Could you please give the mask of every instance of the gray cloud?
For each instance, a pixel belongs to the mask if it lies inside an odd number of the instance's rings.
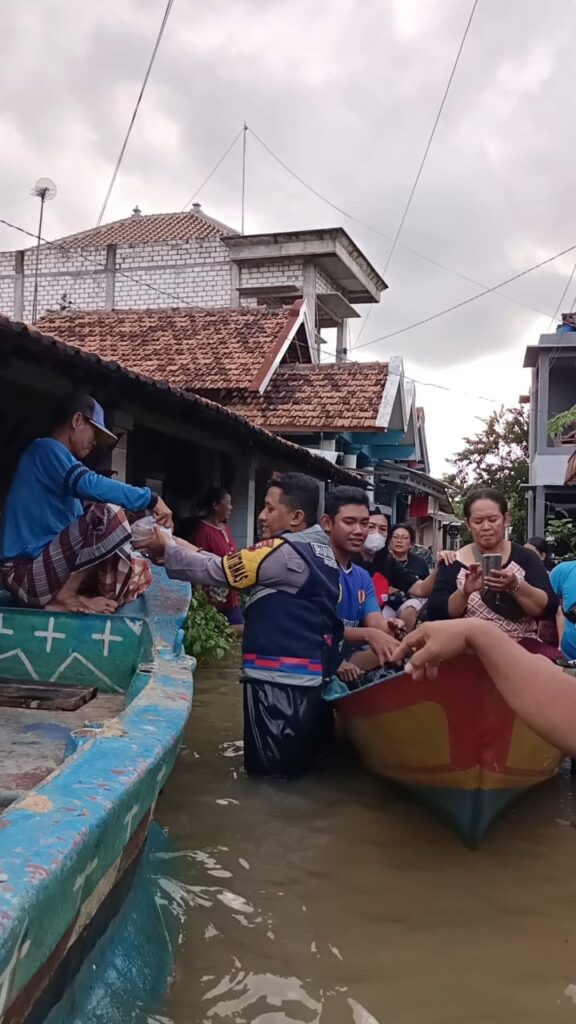
[[[245,120],[295,170],[337,204],[393,237],[425,144],[471,7],[460,0],[239,0],[176,1],[107,216],[123,217],[137,201],[145,212],[181,208]],[[576,39],[575,0],[481,0],[401,241],[490,286],[573,242],[572,199],[576,144],[572,131],[572,56]],[[54,237],[94,224],[164,9],[164,0],[128,0],[79,6],[71,0],[23,1],[0,8],[2,110],[0,114],[0,215],[33,229],[38,211],[27,191],[39,175],[56,179],[60,195],[47,211],[46,233]],[[362,350],[360,358],[381,358],[398,351],[422,374],[442,373],[449,380],[453,365],[490,356],[497,377],[500,354],[542,326],[542,317],[495,295],[423,327]],[[385,239],[342,217],[308,193],[250,138],[248,150],[247,230],[278,229],[343,224],[379,269],[384,266],[389,246]],[[362,334],[362,344],[472,295],[475,287],[398,247],[387,276],[390,286]],[[237,227],[240,207],[240,151],[238,145],[200,197],[207,211]],[[552,313],[574,260],[567,258],[508,287],[507,294]],[[0,229],[3,248],[22,246],[22,236]]]

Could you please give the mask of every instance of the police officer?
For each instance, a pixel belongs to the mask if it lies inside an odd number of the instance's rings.
[[[163,559],[168,576],[198,585],[226,585],[238,591],[251,590],[245,610],[242,662],[244,713],[244,765],[249,774],[297,777],[309,767],[325,745],[331,733],[332,712],[321,696],[322,683],[333,676],[341,660],[342,625],[338,616],[339,572],[328,538],[316,523],[319,495],[317,482],[301,473],[287,473],[269,480],[263,509],[259,517],[264,540],[254,546],[222,557],[200,551],[183,541],[168,543],[159,529],[142,547],[154,560]]]

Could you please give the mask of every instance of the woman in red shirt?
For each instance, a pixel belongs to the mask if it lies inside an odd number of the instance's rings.
[[[230,494],[225,488],[215,487],[209,490],[205,496],[202,506],[206,511],[204,516],[194,529],[191,539],[196,546],[203,550],[223,557],[238,550],[228,525],[228,520],[232,511],[232,503]],[[210,603],[227,618],[231,626],[240,627],[244,624],[237,592],[224,587],[204,587],[203,589]]]

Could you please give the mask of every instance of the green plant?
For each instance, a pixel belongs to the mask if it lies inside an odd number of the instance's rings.
[[[230,627],[225,616],[210,604],[204,592],[200,589],[194,589],[187,617],[185,628],[185,648],[187,653],[198,659],[216,660],[233,651],[238,646],[238,636]]]
[[[560,437],[568,428],[573,427],[576,422],[576,404],[569,409],[560,413],[553,417],[548,421],[548,432],[551,437]]]
[[[556,557],[561,561],[576,559],[576,522],[569,518],[552,518],[547,521],[546,528],[547,535],[553,539]]]

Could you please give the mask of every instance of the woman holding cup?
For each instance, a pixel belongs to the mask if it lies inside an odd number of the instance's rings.
[[[556,612],[557,602],[543,564],[535,553],[506,538],[506,528],[509,522],[507,502],[499,492],[491,489],[476,489],[469,494],[464,503],[464,516],[474,542],[459,549],[457,561],[448,566],[441,566],[428,604],[428,619],[454,619],[472,617],[492,621],[511,637],[520,640],[532,638],[536,641],[539,619],[552,617]]]

